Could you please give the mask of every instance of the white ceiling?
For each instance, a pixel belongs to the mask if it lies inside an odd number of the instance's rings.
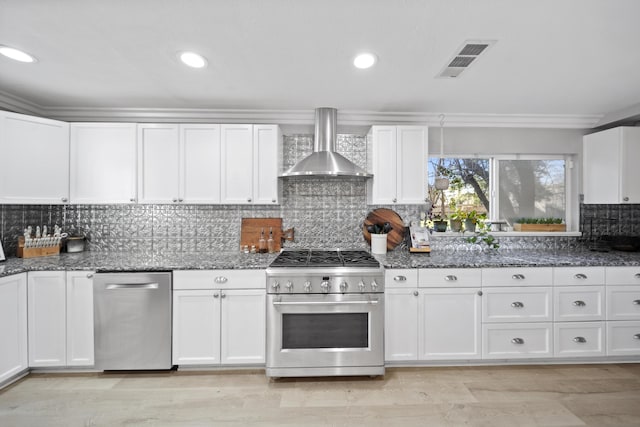
[[[344,112],[389,116],[451,115],[487,117],[556,118],[593,125],[605,118],[636,111],[640,105],[640,1],[636,0],[157,0],[0,0],[0,43],[22,49],[39,58],[36,64],[23,64],[0,57],[0,107],[37,111],[55,117],[93,117],[126,111],[134,115],[152,109],[224,112],[241,116],[265,111],[292,117],[299,111],[305,119],[315,106],[332,106]],[[457,79],[435,77],[467,39],[497,40],[496,44]],[[183,50],[195,50],[208,58],[209,66],[202,70],[190,69],[177,62],[176,53]],[[380,62],[370,70],[357,70],[352,65],[353,56],[364,49],[377,53]]]

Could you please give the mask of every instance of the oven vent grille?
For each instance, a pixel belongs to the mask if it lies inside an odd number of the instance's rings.
[[[437,76],[437,77],[442,78],[444,77],[453,78],[457,77],[465,70],[475,63],[477,58],[496,42],[494,41],[471,41],[467,40],[457,52],[452,57]]]

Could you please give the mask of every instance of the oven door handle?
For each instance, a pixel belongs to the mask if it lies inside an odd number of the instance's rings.
[[[377,300],[372,300],[370,301],[335,301],[331,302],[317,301],[303,301],[299,302],[293,301],[273,301],[273,305],[279,305],[302,306],[314,305],[316,306],[320,305],[321,306],[346,305],[374,305],[380,302]]]

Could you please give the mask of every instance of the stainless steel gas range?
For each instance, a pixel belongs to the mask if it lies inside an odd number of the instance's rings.
[[[284,250],[271,264],[267,270],[267,337],[266,374],[271,377],[357,375],[384,375],[384,271],[377,260],[366,251],[356,250]]]

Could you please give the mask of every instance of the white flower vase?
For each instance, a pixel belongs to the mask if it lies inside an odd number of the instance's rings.
[[[387,234],[371,234],[371,250],[372,254],[387,254]]]

